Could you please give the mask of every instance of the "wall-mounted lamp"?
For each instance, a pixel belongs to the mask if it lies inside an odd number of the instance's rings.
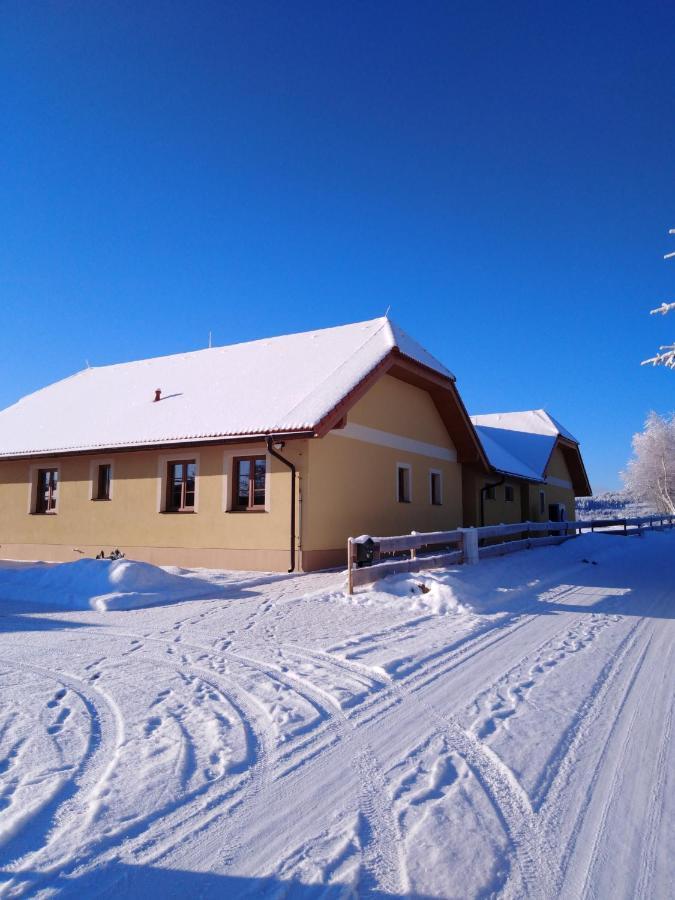
[[[279,452],[279,451],[283,450],[285,446],[285,442],[283,441],[277,441],[273,443],[273,445],[274,449]]]

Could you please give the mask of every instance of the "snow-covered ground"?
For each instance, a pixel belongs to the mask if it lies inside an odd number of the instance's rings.
[[[347,599],[336,572],[294,577],[171,570],[173,578],[210,583],[206,598],[124,611],[78,610],[60,594],[45,596],[45,582],[10,574],[27,567],[0,564],[0,595],[15,597],[0,604],[0,896],[325,897],[670,897],[674,886],[675,744],[672,739],[675,590],[675,531],[634,537],[589,534],[567,544],[482,562],[477,566],[395,578]]]

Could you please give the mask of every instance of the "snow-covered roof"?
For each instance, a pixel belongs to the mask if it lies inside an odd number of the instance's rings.
[[[576,438],[572,435],[544,409],[516,412],[505,412],[471,416],[475,424],[509,431],[524,432],[532,434],[547,435],[556,437],[561,436],[578,444]]]
[[[393,350],[453,380],[454,376],[434,357],[386,317],[364,322],[151,359],[86,369],[27,396],[0,412],[0,457],[205,440],[213,438],[311,430]],[[161,401],[153,402],[156,389],[161,389]]]
[[[545,476],[545,470],[555,443],[560,436],[578,444],[574,437],[548,413],[543,409],[518,412],[497,413],[471,416],[473,422],[489,461],[493,468],[501,472],[536,481],[542,481]]]

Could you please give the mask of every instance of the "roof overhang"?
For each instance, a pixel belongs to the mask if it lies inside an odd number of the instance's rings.
[[[592,490],[579,447],[577,443],[566,438],[561,435],[558,438],[554,447],[560,447],[565,459],[572,480],[575,496],[591,496]]]
[[[316,435],[320,438],[339,425],[348,412],[383,375],[387,374],[428,392],[456,448],[458,461],[462,463],[479,463],[487,472],[491,468],[457,389],[454,378],[447,377],[412,359],[394,348],[316,425]]]
[[[124,453],[157,450],[168,450],[209,446],[220,446],[230,444],[247,444],[264,442],[269,437],[284,441],[313,438],[317,434],[312,430],[301,431],[278,431],[262,432],[255,434],[212,436],[203,439],[181,440],[119,445],[105,445],[83,448],[37,450],[19,454],[0,455],[0,462],[36,459],[50,459],[81,456],[98,456],[116,453]]]

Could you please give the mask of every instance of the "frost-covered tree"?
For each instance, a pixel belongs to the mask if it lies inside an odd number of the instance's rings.
[[[644,430],[633,436],[633,457],[629,462],[623,477],[627,490],[637,499],[650,504],[659,512],[675,515],[675,412],[665,417],[651,411],[646,421]]]
[[[663,365],[670,368],[675,368],[675,344],[670,345],[663,345],[659,348],[659,352],[653,357],[643,361],[642,365],[650,364],[655,365]],[[653,315],[664,315],[675,309],[675,302],[668,303],[664,302],[658,307],[649,312]],[[675,252],[665,254],[664,259],[669,259],[675,257]],[[669,235],[675,235],[675,229],[669,229]]]

